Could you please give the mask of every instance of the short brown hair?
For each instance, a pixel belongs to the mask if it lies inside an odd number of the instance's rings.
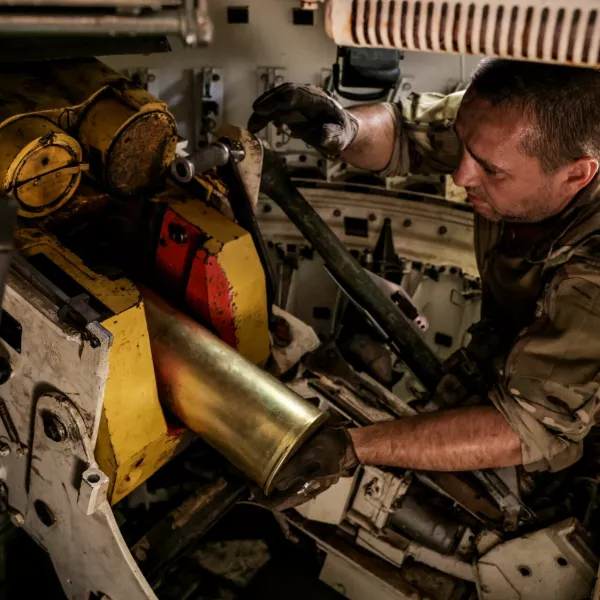
[[[529,155],[538,157],[546,171],[550,172],[587,155],[600,160],[600,70],[594,69],[497,59],[483,59],[473,74],[470,87],[478,96],[492,103],[494,107],[516,110],[532,117],[537,123],[535,130],[524,142],[524,151]]]

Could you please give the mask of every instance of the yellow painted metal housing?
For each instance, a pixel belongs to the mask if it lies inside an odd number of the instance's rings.
[[[78,257],[65,248],[51,236],[38,229],[23,229],[17,232],[16,245],[23,255],[30,256],[42,253],[115,314],[102,321],[102,325],[114,336],[109,355],[109,374],[103,394],[103,408],[96,446],[96,458],[100,467],[110,479],[109,500],[114,504],[127,495],[169,460],[191,439],[190,434],[171,433],[159,400],[143,304],[136,286],[126,278],[111,280],[88,269]]]
[[[0,66],[0,180],[6,192],[21,189],[20,201],[21,215],[29,217],[44,216],[59,207],[71,197],[79,181],[79,171],[90,165],[90,171],[113,195],[126,196],[153,191],[161,181],[174,157],[177,139],[176,121],[163,103],[96,59],[31,62]],[[82,148],[85,165],[78,166],[82,161]]]
[[[40,115],[25,115],[9,119],[0,124],[0,182],[5,193],[12,193],[18,202],[19,214],[25,217],[43,217],[64,205],[74,195],[81,178],[81,173],[86,167],[82,162],[82,150],[80,144],[72,137],[68,135],[49,119]]]

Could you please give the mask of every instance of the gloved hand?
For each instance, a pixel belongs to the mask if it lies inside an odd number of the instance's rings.
[[[338,481],[340,477],[351,476],[359,464],[349,433],[344,427],[326,426],[310,438],[285,465],[274,479],[272,493],[268,496],[258,492],[253,493],[258,503],[268,507],[283,510],[301,505],[319,495]]]
[[[358,130],[358,121],[351,113],[347,111],[333,98],[317,86],[285,83],[260,96],[253,104],[253,113],[248,123],[248,130],[252,133],[256,133],[263,129],[270,122],[274,122],[277,126],[286,125],[290,130],[293,137],[298,138],[316,149],[325,157],[331,159],[339,158],[340,154],[355,140]]]

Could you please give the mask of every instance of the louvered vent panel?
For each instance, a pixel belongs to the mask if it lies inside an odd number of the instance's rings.
[[[338,45],[398,48],[400,49],[487,55],[568,64],[600,66],[600,2],[589,0],[544,0],[523,2],[491,0],[452,2],[441,0],[327,0],[327,31]]]

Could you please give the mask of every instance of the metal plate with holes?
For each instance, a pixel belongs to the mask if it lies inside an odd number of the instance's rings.
[[[574,519],[569,519],[558,524],[498,545],[481,558],[477,564],[478,581],[481,600],[527,600],[537,598],[547,600],[579,600],[590,597],[598,563],[597,557],[588,549],[583,537],[578,530],[578,522]]]
[[[0,351],[10,364],[11,372],[10,379],[0,387],[0,440],[8,445],[10,452],[5,456],[0,456],[0,466],[6,470],[6,480],[10,491],[9,503],[12,508],[22,513],[26,511],[27,499],[25,485],[27,473],[27,450],[32,441],[32,419],[38,398],[46,391],[55,390],[76,398],[91,443],[95,444],[105,383],[108,375],[108,359],[109,347],[112,336],[100,325],[92,323],[89,328],[100,342],[99,348],[92,348],[90,344],[82,341],[79,332],[67,326],[58,318],[56,306],[19,276],[11,272],[8,279],[2,308],[22,325],[20,352],[5,340],[0,340]]]
[[[156,600],[156,597],[137,566],[122,537],[107,499],[108,478],[96,465],[86,426],[77,408],[66,396],[55,392],[42,394],[37,403],[33,436],[29,503],[21,526],[50,554],[68,600],[88,600],[92,593],[101,598],[137,600]]]

